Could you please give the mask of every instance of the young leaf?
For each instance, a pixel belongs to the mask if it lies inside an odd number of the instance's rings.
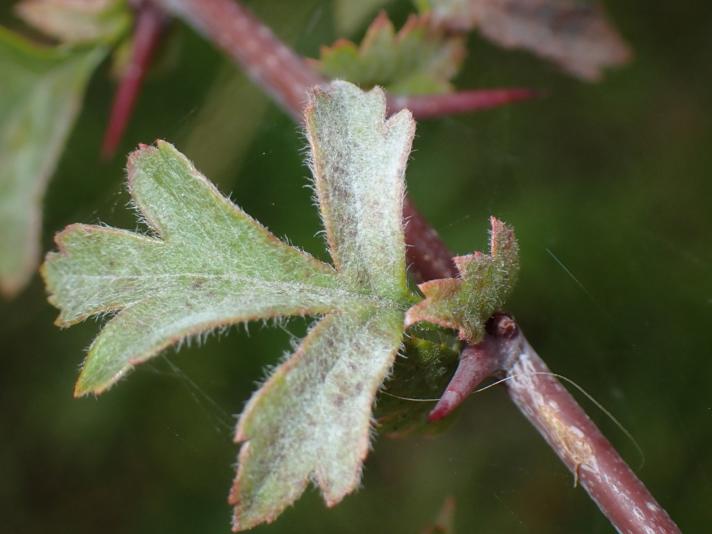
[[[484,325],[491,315],[503,306],[515,285],[519,269],[518,256],[518,245],[512,229],[492,216],[491,220],[490,255],[485,255],[479,252],[470,255],[453,258],[460,275],[458,279],[450,278],[428,281],[418,286],[426,298],[409,309],[406,316],[406,324],[410,325],[420,321],[427,321],[444,327],[459,330],[459,338],[471,344],[481,341],[484,335]]]
[[[414,132],[414,122],[407,110],[385,120],[386,100],[380,88],[366,94],[347,82],[335,82],[327,89],[315,90],[306,118],[317,195],[334,268],[282,242],[219,193],[175,148],[164,142],[137,150],[128,161],[129,190],[138,210],[155,235],[149,236],[105,227],[72,225],[57,236],[59,251],[48,254],[43,270],[52,303],[61,309],[59,324],[67,326],[95,314],[117,312],[91,345],[75,393],[101,392],[133,367],[187,336],[241,321],[287,315],[326,315],[309,333],[293,356],[284,362],[250,401],[237,427],[237,440],[245,442],[230,499],[235,508],[234,529],[239,530],[273,519],[302,493],[309,479],[316,482],[330,506],[358,486],[362,462],[367,453],[371,407],[376,392],[390,368],[401,341],[405,311],[412,298],[407,288],[402,220],[403,176]]]
[[[631,59],[631,50],[613,26],[609,23],[600,1],[590,0],[416,0],[422,11],[431,11],[434,22],[452,29],[467,30],[475,28],[486,38],[506,48],[523,48],[554,62],[571,74],[587,81],[595,81],[601,78],[604,69],[623,65]]]
[[[129,26],[131,17],[126,0],[23,0],[15,6],[17,14],[28,24],[63,43],[112,42]]]
[[[54,170],[69,132],[78,113],[81,100],[89,76],[106,52],[100,48],[71,51],[36,46],[0,27],[0,70],[2,77],[0,84],[0,192],[0,293],[11,297],[24,286],[34,270],[39,254],[39,237],[41,226],[41,204],[47,182]]]
[[[443,31],[431,28],[426,17],[411,16],[397,34],[385,11],[381,12],[370,26],[360,46],[342,38],[330,47],[322,47],[320,60],[313,63],[326,77],[345,79],[363,86],[382,85],[392,94],[415,95],[449,92],[452,88],[449,81],[457,74],[465,54],[463,38],[446,36]]]

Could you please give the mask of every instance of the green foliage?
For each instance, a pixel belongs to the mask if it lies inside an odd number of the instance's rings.
[[[448,328],[457,329],[461,339],[472,344],[481,341],[485,333],[484,326],[488,318],[505,304],[516,282],[519,268],[518,245],[512,229],[492,216],[491,221],[490,254],[486,255],[479,252],[470,255],[453,258],[461,277],[429,281],[419,285],[426,299],[415,305],[407,313],[406,324],[413,324],[420,321],[427,321]]]
[[[100,393],[131,368],[187,335],[195,334],[223,325],[252,319],[325,312],[336,306],[346,306],[354,297],[340,288],[333,269],[277,239],[264,228],[221,195],[173,146],[159,141],[156,147],[142,147],[130,156],[128,166],[129,189],[138,210],[156,237],[101,226],[71,225],[55,238],[61,252],[49,254],[43,270],[53,303],[62,309],[57,323],[66,327],[96,314],[120,312],[110,320],[91,346],[77,385],[76,394]]]
[[[365,87],[381,85],[394,94],[410,95],[440,93],[451,91],[450,80],[456,75],[465,56],[464,42],[462,38],[447,36],[441,31],[431,27],[426,17],[411,16],[398,33],[384,11],[372,22],[360,46],[343,38],[330,47],[322,47],[320,60],[314,63],[322,73],[330,78],[345,79]]]
[[[2,75],[0,86],[0,191],[0,290],[7,296],[14,295],[23,287],[35,269],[39,253],[39,236],[41,228],[41,205],[47,182],[55,168],[65,142],[78,113],[83,93],[89,76],[106,53],[103,48],[69,50],[47,48],[34,45],[0,27],[0,71]]]
[[[437,433],[449,425],[453,418],[449,418],[433,423],[427,422],[427,415],[434,406],[434,402],[423,402],[422,399],[437,399],[445,389],[456,368],[461,350],[461,344],[450,332],[424,322],[415,325],[406,332],[402,357],[396,359],[391,375],[379,397],[374,413],[377,423],[379,433],[393,437],[399,437],[416,432],[428,434]]]
[[[244,529],[273,519],[302,493],[309,480],[315,480],[329,506],[338,502],[358,485],[362,462],[368,452],[371,406],[401,344],[405,312],[412,299],[406,284],[405,251],[402,222],[403,177],[416,125],[406,110],[385,121],[386,100],[380,88],[366,94],[347,82],[337,82],[325,90],[316,90],[306,114],[316,191],[334,268],[282,242],[219,193],[175,148],[164,142],[137,150],[128,160],[129,189],[137,209],[155,236],[96,226],[72,225],[57,236],[58,252],[49,253],[43,271],[52,303],[61,309],[59,324],[67,326],[93,315],[115,312],[91,346],[75,393],[101,392],[132,368],[185,337],[241,321],[289,315],[326,315],[311,330],[294,355],[277,368],[265,385],[253,396],[239,422],[236,439],[245,442],[230,500],[235,507],[235,529]]]
[[[78,2],[74,0],[23,0],[16,5],[16,13],[29,24],[46,34],[64,43],[113,42],[126,30],[130,23],[131,17],[126,0],[97,0]]]

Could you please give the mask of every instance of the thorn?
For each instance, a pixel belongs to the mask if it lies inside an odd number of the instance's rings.
[[[428,422],[435,422],[451,414],[464,400],[468,398],[481,382],[496,373],[502,365],[490,339],[486,338],[483,342],[476,345],[467,346],[461,353],[458,366],[445,391],[432,411],[428,415]]]
[[[434,422],[442,419],[450,414],[463,402],[465,397],[461,393],[447,389],[443,394],[434,408],[428,415],[428,422]]]
[[[108,159],[113,156],[121,140],[134,108],[142,83],[149,68],[167,19],[164,14],[153,2],[136,2],[137,6],[136,22],[134,29],[134,40],[129,62],[121,76],[113,101],[109,120],[103,141],[101,151],[102,158]]]
[[[502,88],[499,89],[459,91],[452,93],[418,96],[394,96],[389,98],[389,111],[393,112],[405,108],[409,109],[415,118],[419,119],[486,110],[512,103],[543,97],[544,92],[525,88]]]

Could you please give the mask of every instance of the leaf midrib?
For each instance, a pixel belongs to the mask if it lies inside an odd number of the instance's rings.
[[[267,286],[286,289],[293,288],[304,289],[305,292],[325,291],[335,295],[334,301],[342,301],[346,304],[352,304],[356,302],[366,304],[374,304],[380,308],[394,308],[405,309],[409,304],[409,293],[404,292],[402,299],[398,300],[390,297],[357,291],[346,287],[336,287],[341,283],[348,282],[345,277],[334,271],[333,275],[334,285],[309,284],[291,280],[271,280],[260,277],[242,276],[230,273],[192,273],[174,273],[127,275],[87,274],[74,274],[68,273],[63,275],[64,280],[109,280],[114,281],[135,280],[176,279],[185,278],[189,280],[207,279],[240,282],[247,284]],[[153,297],[147,297],[138,301],[146,300]],[[341,307],[333,306],[334,310]],[[201,292],[197,288],[196,293]]]

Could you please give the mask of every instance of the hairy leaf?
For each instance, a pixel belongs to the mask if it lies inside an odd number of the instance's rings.
[[[81,43],[101,41],[113,41],[129,27],[131,16],[126,0],[23,0],[16,5],[16,12],[25,22],[46,34],[64,43]]]
[[[129,189],[136,206],[156,237],[104,227],[81,225],[71,225],[56,237],[60,252],[49,254],[44,269],[52,303],[62,309],[57,324],[68,326],[95,314],[119,311],[107,324],[91,346],[76,389],[77,395],[101,392],[134,366],[187,335],[199,333],[222,325],[259,318],[322,313],[353,300],[348,292],[341,289],[333,268],[282,242],[226,199],[169,143],[158,142],[156,147],[142,147],[130,156],[128,167]]]
[[[359,46],[343,38],[330,47],[322,47],[320,60],[315,63],[321,72],[328,77],[345,79],[363,86],[382,85],[394,94],[408,95],[442,93],[452,89],[449,82],[457,73],[465,55],[464,40],[459,37],[450,37],[429,25],[427,17],[411,16],[401,30],[397,33],[385,12],[381,12],[370,26],[363,40]]]
[[[504,305],[515,284],[519,269],[518,258],[518,245],[512,229],[492,216],[491,221],[490,254],[486,255],[478,252],[471,255],[456,257],[454,261],[460,274],[459,278],[449,278],[429,281],[419,285],[426,299],[410,308],[406,317],[406,324],[410,325],[420,321],[427,321],[444,327],[458,330],[461,339],[472,344],[481,341],[484,335],[484,325],[491,315]]]
[[[252,399],[240,419],[236,439],[245,442],[240,452],[238,473],[229,500],[235,507],[233,529],[244,530],[275,518],[303,492],[309,480],[313,480],[321,490],[327,505],[332,506],[357,487],[360,480],[362,463],[368,452],[371,408],[377,390],[391,366],[402,337],[403,312],[394,307],[390,309],[373,306],[355,306],[352,310],[329,315],[314,327],[294,355],[276,370],[270,379]]]
[[[58,322],[67,326],[94,314],[116,313],[91,345],[75,393],[101,392],[133,367],[186,336],[242,321],[288,315],[323,315],[296,351],[252,398],[238,424],[237,441],[243,441],[237,477],[230,498],[235,507],[234,529],[239,530],[273,519],[300,495],[310,479],[320,487],[327,503],[334,504],[356,487],[367,451],[372,400],[390,368],[401,342],[405,311],[412,299],[407,287],[402,220],[403,176],[414,132],[414,121],[406,110],[385,121],[385,95],[379,88],[366,94],[347,82],[335,82],[327,89],[315,89],[306,117],[317,196],[334,266],[323,263],[279,240],[219,193],[175,148],[164,142],[137,150],[128,160],[129,189],[137,209],[153,234],[147,235],[98,226],[72,225],[57,236],[58,252],[49,253],[43,270],[52,303],[62,309]]]
[[[408,298],[402,218],[403,176],[414,132],[414,123],[409,112],[401,112],[385,121],[385,96],[379,88],[366,93],[345,82],[333,82],[329,91],[316,90],[306,112],[307,135],[311,146],[313,175],[330,253],[344,288],[364,293],[364,301],[325,318],[310,333],[294,355],[281,366],[251,400],[238,426],[237,439],[244,442],[238,472],[231,494],[231,503],[235,505],[234,528],[241,531],[263,521],[271,521],[300,495],[310,478],[320,487],[328,506],[337,503],[358,485],[362,462],[367,453],[371,407],[376,392],[392,364],[403,333],[404,305]]]
[[[434,22],[454,29],[467,30],[475,28],[486,38],[506,48],[524,48],[556,63],[571,74],[588,81],[600,80],[604,69],[625,64],[630,60],[631,52],[624,40],[608,21],[600,2],[596,0],[416,0],[423,10],[432,12]]]
[[[0,291],[7,296],[14,295],[24,286],[36,267],[39,254],[39,242],[41,226],[41,205],[47,182],[56,167],[61,151],[77,115],[82,97],[89,75],[104,55],[104,49],[93,49],[72,51],[35,46],[0,27],[0,71],[2,75],[0,88]]]

